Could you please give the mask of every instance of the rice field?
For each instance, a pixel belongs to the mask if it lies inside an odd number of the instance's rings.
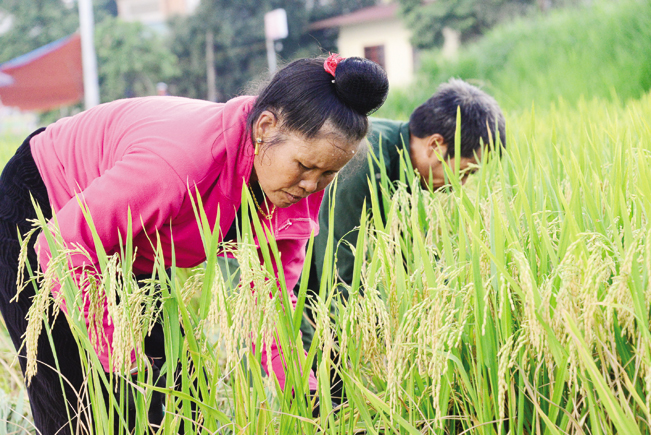
[[[0,433],[4,434],[34,432],[29,420],[29,405],[18,363],[15,357],[15,351],[0,315]],[[8,135],[0,135],[0,168],[3,167],[21,143],[22,139]]]
[[[150,285],[139,288],[130,273],[131,255],[108,256],[100,250],[101,279],[91,286],[91,298],[97,305],[106,296],[119,338],[111,355],[119,368],[133,348],[142,349],[142,340],[156,319],[162,323],[168,342],[165,386],[157,386],[140,374],[135,433],[147,434],[145,408],[155,390],[166,393],[166,415],[159,433],[236,434],[528,434],[651,434],[651,332],[649,316],[651,282],[651,95],[630,102],[581,101],[573,108],[560,101],[538,114],[533,110],[507,116],[507,148],[501,159],[489,158],[462,189],[454,167],[449,170],[450,189],[433,193],[418,189],[406,163],[404,182],[391,187],[383,173],[380,179],[386,194],[372,199],[373,210],[385,201],[385,221],[377,212],[363,219],[356,251],[355,276],[346,302],[334,293],[332,272],[324,274],[318,299],[306,300],[303,286],[295,312],[283,292],[278,295],[270,261],[278,252],[272,237],[262,248],[266,266],[261,265],[254,247],[254,235],[265,231],[255,216],[246,213],[237,245],[222,246],[202,212],[200,198],[195,199],[209,261],[188,277],[159,263]],[[46,305],[54,303],[48,294],[54,278],[60,280],[71,315],[69,319],[82,349],[92,349],[87,325],[79,313],[81,294],[61,262],[50,275],[42,276],[26,344],[29,353]],[[111,434],[115,415],[107,412],[100,385],[115,389],[92,351],[82,352],[92,433]],[[285,390],[261,371],[259,354],[251,352],[275,340],[282,345],[288,366]],[[303,304],[313,304],[317,312],[317,333],[306,359],[298,333]],[[319,381],[320,417],[313,418],[304,367],[314,367]],[[328,376],[334,369],[344,382],[347,402],[332,409]],[[231,250],[240,262],[239,282],[216,261],[216,252]],[[17,399],[15,374],[2,365],[0,389]],[[53,254],[61,260],[69,253],[55,233],[47,231]],[[159,313],[150,302],[154,295],[163,301]],[[332,271],[331,251],[326,257],[324,271]],[[251,209],[250,195],[244,191],[244,208]],[[123,409],[119,396],[107,406]],[[176,384],[172,381],[178,363],[182,369]],[[0,358],[7,359],[0,334]],[[5,409],[0,395],[0,420]],[[281,273],[277,284],[285,291]]]

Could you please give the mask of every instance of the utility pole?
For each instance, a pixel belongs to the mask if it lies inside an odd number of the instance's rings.
[[[275,48],[275,41],[272,39],[266,39],[266,45],[268,65],[269,73],[272,77],[277,68],[277,60]]]
[[[288,35],[287,17],[285,9],[276,9],[265,14],[264,18],[265,30],[265,34],[269,72],[270,76],[273,76],[277,68],[277,62],[275,46],[275,41],[281,39],[286,38]]]
[[[216,76],[215,65],[214,40],[214,35],[212,30],[207,30],[206,35],[206,53],[207,75],[207,99],[210,101],[217,102]]]
[[[88,109],[99,104],[100,100],[97,67],[97,62],[94,41],[94,26],[93,7],[92,0],[78,0],[80,27],[82,50],[82,60],[84,88],[85,109]]]

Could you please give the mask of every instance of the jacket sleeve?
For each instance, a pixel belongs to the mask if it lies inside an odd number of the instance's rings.
[[[119,251],[120,241],[126,238],[128,227],[128,209],[132,213],[132,235],[136,235],[143,231],[150,232],[162,227],[178,212],[187,189],[173,170],[165,161],[154,153],[145,149],[136,149],[126,155],[112,167],[94,180],[60,209],[56,214],[60,235],[67,249],[75,249],[68,257],[69,268],[73,270],[78,285],[82,273],[95,274],[99,271],[98,259],[91,229],[85,218],[81,205],[87,208],[100,241],[108,255]],[[113,329],[105,303],[103,317],[104,333],[105,339],[103,344],[93,340],[95,348],[105,370],[109,370],[108,352],[113,340]],[[47,272],[51,255],[45,236],[41,234],[38,239],[36,248],[40,265],[43,271]],[[83,308],[87,323],[89,323],[89,303],[86,290],[82,290],[84,298]],[[51,290],[55,296],[61,291],[58,284]],[[53,219],[48,225],[54,226]],[[79,252],[84,250],[88,255]]]
[[[364,161],[365,166],[352,167],[343,173],[337,181],[336,191],[334,183],[327,188],[319,216],[320,232],[315,238],[313,262],[316,266],[317,279],[320,282],[322,276],[330,223],[329,217],[332,200],[335,200],[333,238],[337,274],[339,280],[349,285],[352,283],[355,257],[350,245],[355,246],[358,238],[358,227],[360,223],[362,213],[366,213],[370,206],[370,194],[368,182],[369,171],[368,166]],[[366,208],[363,206],[366,199]]]

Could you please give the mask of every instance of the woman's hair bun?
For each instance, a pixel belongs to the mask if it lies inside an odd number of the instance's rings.
[[[386,99],[388,93],[389,85],[386,73],[378,64],[367,59],[356,57],[350,57],[342,61],[337,65],[335,73],[335,87],[338,97],[348,106],[357,112],[367,116],[379,109]]]

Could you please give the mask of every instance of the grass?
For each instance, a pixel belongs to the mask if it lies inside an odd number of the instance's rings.
[[[34,432],[30,417],[29,407],[21,373],[16,358],[16,352],[7,333],[4,323],[0,321],[0,433],[5,434]]]
[[[651,434],[651,337],[648,318],[651,299],[651,176],[651,95],[626,103],[580,100],[575,107],[559,104],[542,113],[526,112],[508,120],[508,148],[501,160],[484,161],[481,169],[462,190],[454,168],[449,168],[450,192],[423,192],[405,175],[405,185],[390,187],[384,175],[379,181],[394,197],[372,198],[376,211],[380,201],[386,201],[386,223],[376,214],[362,221],[350,300],[346,303],[331,292],[332,274],[324,274],[319,299],[307,302],[302,288],[297,311],[290,310],[284,293],[270,300],[265,297],[273,288],[273,270],[259,263],[253,237],[264,230],[254,216],[246,218],[235,253],[241,266],[242,280],[232,284],[212,255],[222,247],[196,203],[209,262],[190,279],[166,275],[160,263],[154,277],[163,298],[162,319],[169,345],[166,388],[158,387],[141,375],[136,433],[146,433],[145,407],[153,391],[165,391],[167,415],[161,433],[176,433],[182,424],[188,433],[285,434],[289,433],[450,434]],[[131,277],[128,244],[124,256],[108,256],[99,250],[103,280],[99,285],[115,303],[112,314],[121,337],[131,337],[112,352],[118,362],[146,335],[153,315],[147,302],[155,288],[138,289]],[[107,380],[91,347],[85,321],[77,313],[68,318],[80,343],[91,392],[86,399],[93,406],[93,433],[111,433],[112,419],[100,394],[92,394]],[[250,351],[252,342],[260,346],[274,338],[282,344],[289,366],[286,390],[261,372],[259,357]],[[302,303],[315,303],[318,329],[306,361],[302,355],[298,330]],[[321,417],[312,419],[306,393],[307,374],[298,367],[316,366],[322,407]],[[349,401],[336,412],[330,408],[328,374],[332,368],[340,372]],[[79,307],[79,289],[63,267],[56,269],[69,307]],[[272,237],[262,250],[267,266],[278,251]],[[184,368],[176,391],[170,380],[176,361]],[[49,233],[54,255],[67,253],[55,234]],[[48,303],[48,281],[41,280],[41,302]],[[336,364],[330,357],[334,350],[345,364]],[[263,297],[257,299],[251,288],[252,281]],[[244,192],[244,207],[251,207],[250,197]],[[324,271],[333,269],[327,254]],[[198,405],[199,417],[192,413],[192,402]],[[194,293],[201,303],[187,303]],[[122,407],[117,398],[109,406]]]
[[[3,168],[7,162],[15,152],[25,138],[16,137],[12,135],[0,135],[0,168]]]
[[[651,89],[651,4],[643,0],[606,1],[597,0],[580,7],[555,10],[546,15],[530,16],[495,28],[477,42],[461,49],[456,60],[444,59],[438,50],[422,53],[418,84],[404,90],[394,90],[378,114],[391,118],[407,118],[413,109],[431,96],[438,84],[452,77],[458,77],[480,85],[497,99],[504,108],[511,111],[529,108],[535,100],[536,107],[546,108],[560,98],[574,105],[581,99],[621,100],[638,99]]]

